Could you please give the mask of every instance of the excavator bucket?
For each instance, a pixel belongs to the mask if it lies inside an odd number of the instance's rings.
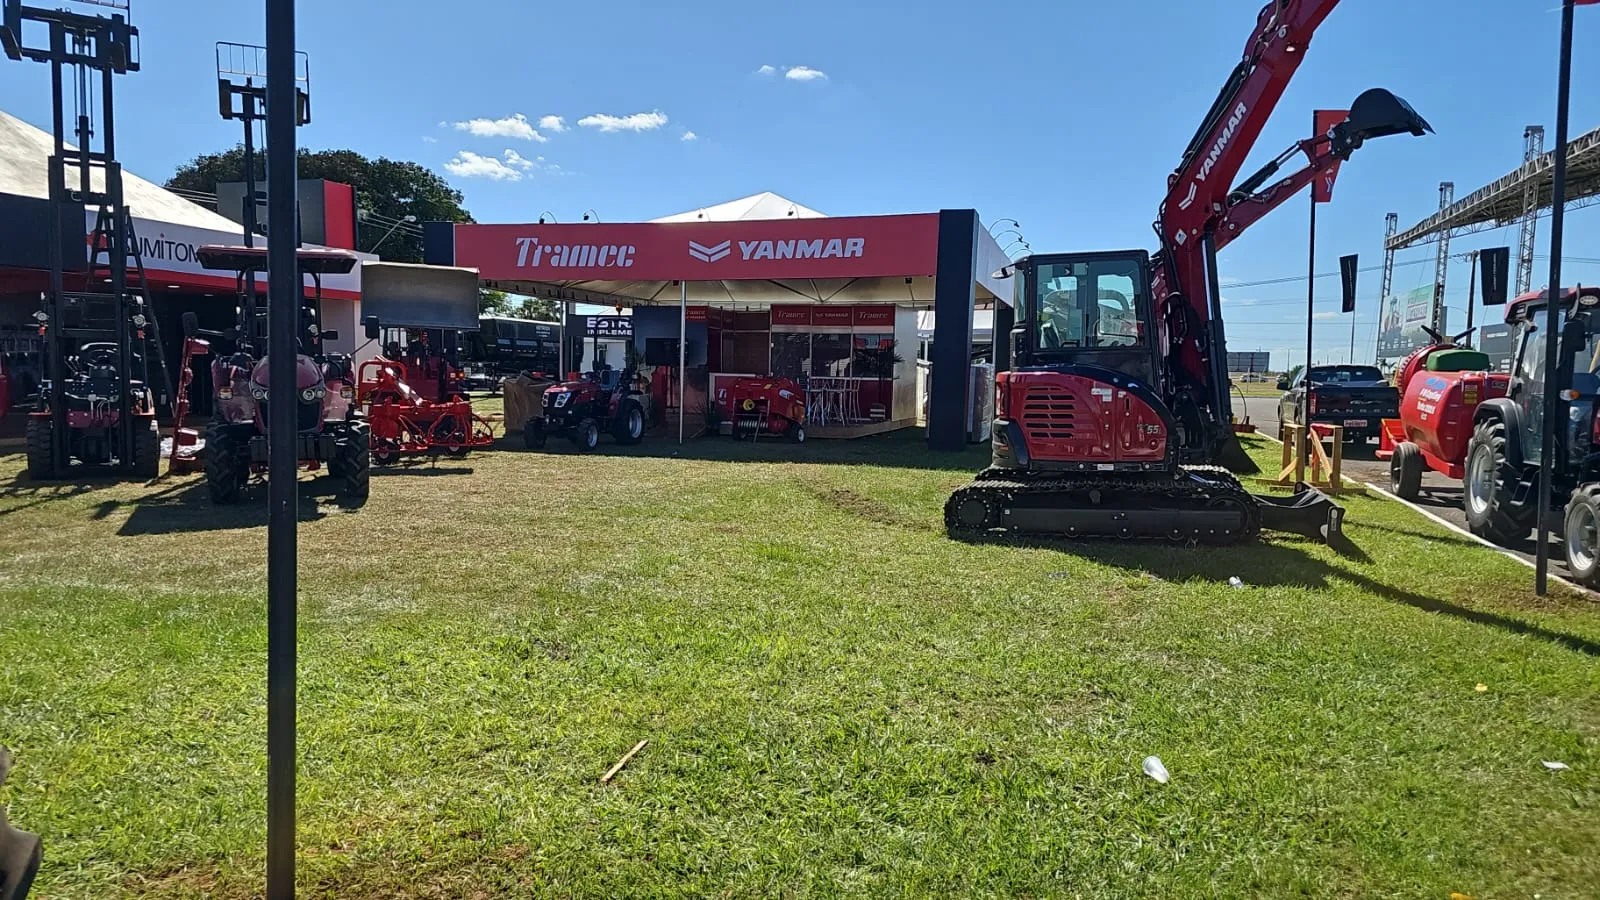
[[[1237,474],[1251,475],[1259,473],[1260,469],[1244,451],[1235,431],[1231,428],[1221,432],[1211,462],[1216,465],[1220,465]]]
[[[1374,88],[1361,93],[1352,104],[1347,119],[1335,128],[1349,141],[1350,148],[1359,147],[1364,140],[1396,134],[1408,133],[1414,136],[1421,136],[1434,130],[1407,102],[1385,89]]]

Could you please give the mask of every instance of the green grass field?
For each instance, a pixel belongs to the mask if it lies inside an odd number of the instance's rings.
[[[929,457],[912,438],[757,447],[705,439],[681,451],[664,439],[615,456],[500,451],[378,475],[364,510],[341,510],[320,483],[303,484],[300,721],[300,893],[305,897],[734,896],[1448,897],[1594,897],[1600,870],[1600,605],[1572,595],[1532,598],[1530,571],[1380,499],[1350,498],[1347,552],[1284,537],[1230,550],[1111,544],[1017,547],[955,543],[942,534],[940,504],[984,457]],[[147,485],[31,485],[14,454],[0,460],[0,698],[0,742],[16,749],[18,766],[0,796],[16,824],[45,836],[40,898],[259,896],[264,843],[264,500],[215,510],[194,476]],[[598,777],[642,738],[651,743],[607,786]],[[1139,771],[1145,755],[1159,754],[1173,778],[1162,786]]]

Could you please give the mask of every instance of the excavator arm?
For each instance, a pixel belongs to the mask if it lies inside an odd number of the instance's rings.
[[[1243,464],[1242,454],[1229,454],[1221,445],[1233,446],[1222,321],[1215,253],[1254,223],[1353,152],[1366,138],[1404,132],[1419,134],[1432,130],[1404,101],[1379,88],[1358,97],[1347,120],[1326,133],[1299,142],[1235,187],[1235,180],[1300,63],[1315,32],[1339,0],[1271,0],[1261,10],[1242,57],[1186,149],[1179,167],[1171,174],[1155,227],[1160,239],[1159,262],[1153,274],[1152,294],[1158,305],[1158,331],[1166,348],[1169,396],[1175,398],[1179,418],[1194,432],[1184,443],[1195,453],[1210,459]],[[1303,152],[1306,166],[1262,189],[1284,164]]]

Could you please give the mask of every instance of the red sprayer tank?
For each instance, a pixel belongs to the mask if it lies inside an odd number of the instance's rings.
[[[1418,445],[1429,468],[1453,478],[1461,478],[1467,445],[1472,435],[1474,410],[1485,400],[1505,396],[1509,386],[1509,375],[1487,372],[1489,361],[1484,353],[1456,346],[1436,344],[1416,351],[1401,364],[1396,381],[1402,395],[1399,412],[1405,439]]]

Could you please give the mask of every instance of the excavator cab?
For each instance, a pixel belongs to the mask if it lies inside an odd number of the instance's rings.
[[[1145,250],[1030,255],[1013,264],[1017,321],[1013,332],[1014,370],[997,375],[997,410],[994,434],[995,466],[1017,469],[1144,472],[1177,470],[1176,424],[1158,396],[1164,359],[1149,323],[1155,319],[1150,293],[1150,258]]]

